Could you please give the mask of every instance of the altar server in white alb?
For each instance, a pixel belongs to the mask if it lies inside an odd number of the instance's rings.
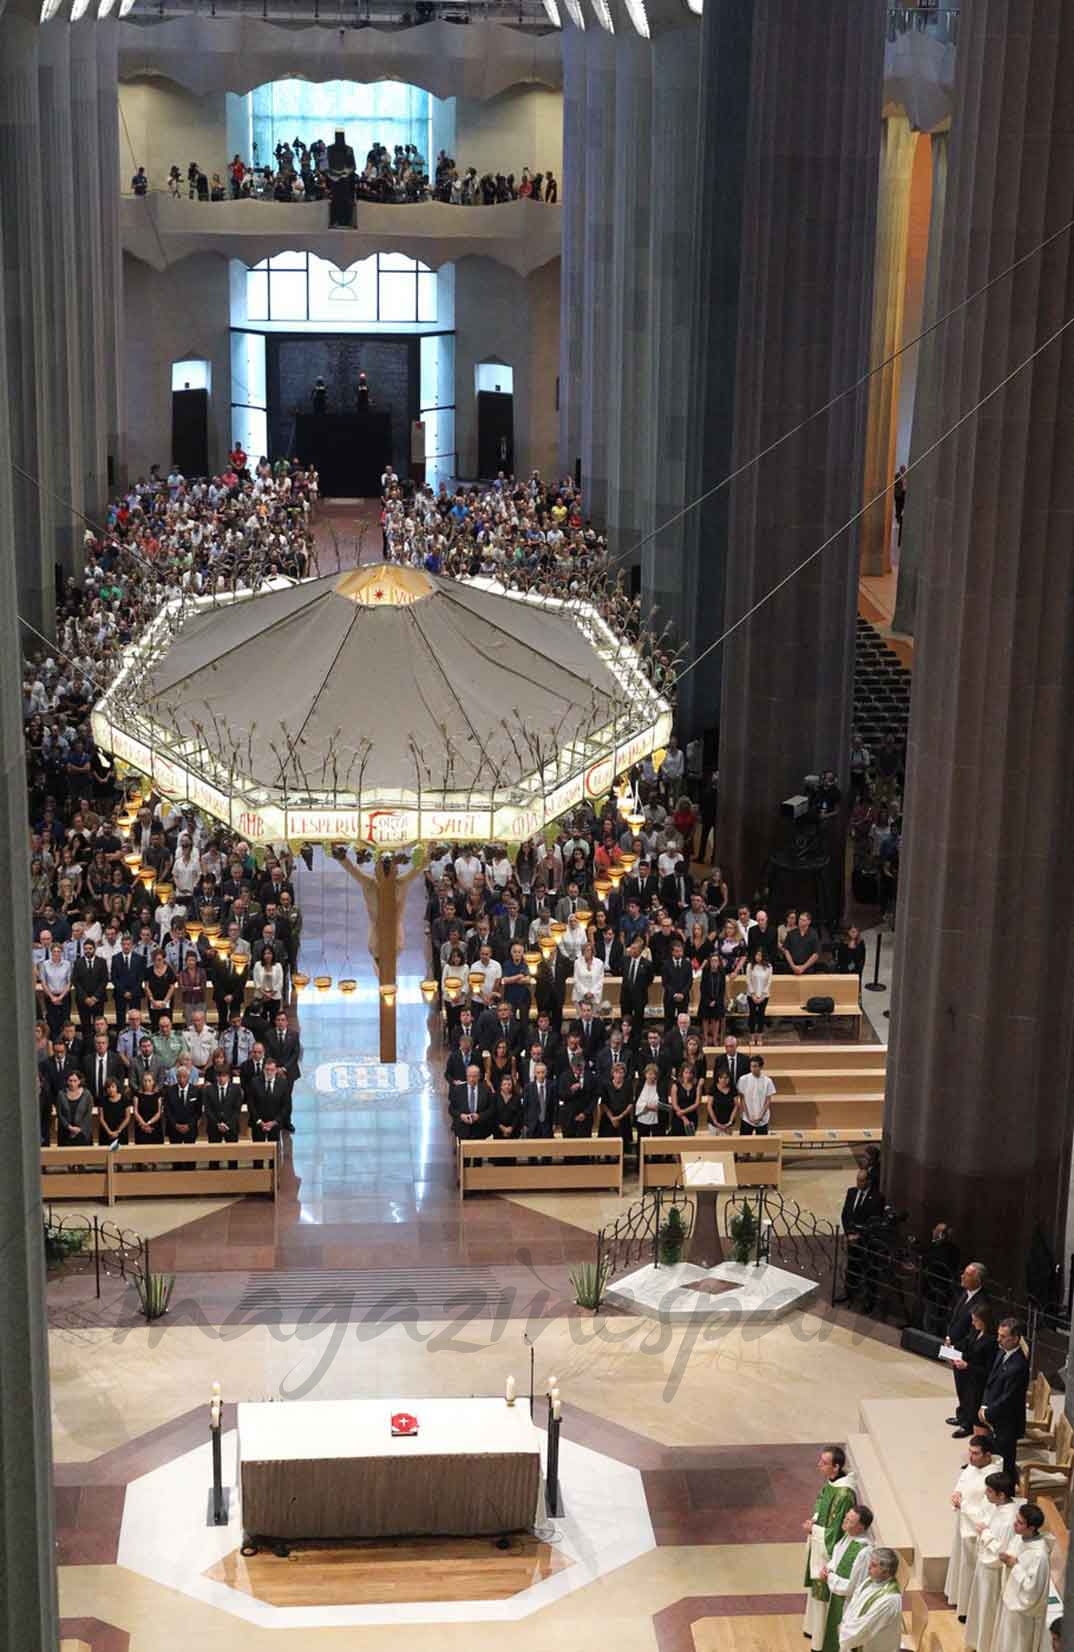
[[[846,1470],[846,1453],[840,1446],[831,1445],[820,1452],[817,1468],[823,1479],[812,1512],[803,1525],[806,1537],[805,1585],[807,1592],[802,1631],[811,1641],[814,1652],[818,1652],[823,1643],[830,1591],[822,1576],[823,1569],[829,1565],[837,1542],[842,1534],[843,1519],[857,1499],[854,1476]]]
[[[989,1474],[998,1471],[1002,1465],[994,1458],[990,1436],[971,1437],[968,1447],[968,1460],[959,1473],[950,1501],[955,1512],[951,1551],[944,1587],[947,1600],[955,1608],[960,1620],[966,1620],[977,1557],[978,1526],[986,1521],[989,1513],[985,1484]]]
[[[965,1645],[969,1652],[989,1652],[993,1639],[1002,1586],[1007,1572],[1000,1562],[1000,1554],[1011,1551],[1018,1506],[1013,1499],[1015,1481],[1005,1470],[987,1475],[985,1483],[988,1512],[987,1520],[978,1526],[977,1557],[966,1620]]]
[[[862,1504],[857,1504],[844,1515],[841,1535],[822,1574],[830,1595],[821,1652],[839,1652],[839,1629],[847,1602],[866,1575],[872,1546],[870,1534],[874,1516],[870,1508]]]
[[[838,1644],[840,1652],[899,1652],[903,1631],[902,1598],[897,1579],[898,1557],[893,1549],[876,1546],[871,1552],[866,1574],[847,1603],[839,1629]]]
[[[1050,1543],[1043,1533],[1043,1513],[1037,1505],[1024,1503],[1018,1509],[1011,1546],[1000,1555],[1000,1563],[1006,1570],[994,1635],[990,1645],[990,1652],[1043,1652],[1048,1644],[1046,1613],[1050,1582]]]

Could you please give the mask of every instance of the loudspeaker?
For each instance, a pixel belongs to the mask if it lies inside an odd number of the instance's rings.
[[[939,1359],[939,1353],[943,1339],[937,1336],[912,1327],[905,1327],[901,1333],[900,1346],[904,1351],[909,1351],[934,1361]]]

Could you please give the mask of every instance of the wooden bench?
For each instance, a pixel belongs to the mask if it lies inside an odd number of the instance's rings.
[[[457,1145],[457,1179],[460,1199],[478,1191],[570,1189],[608,1191],[621,1196],[623,1189],[623,1144],[620,1138],[557,1138],[503,1141],[459,1141]],[[533,1163],[538,1157],[552,1161],[546,1164]]]
[[[821,1149],[850,1149],[855,1146],[870,1143],[880,1144],[882,1140],[882,1130],[879,1126],[874,1128],[847,1125],[841,1128],[778,1130],[783,1142],[784,1161],[793,1152],[800,1150],[812,1152]]]
[[[278,1186],[278,1151],[275,1143],[243,1141],[219,1144],[204,1142],[182,1145],[107,1147],[62,1147],[41,1149],[41,1193],[43,1201],[102,1199],[109,1205],[125,1198],[266,1194],[275,1200]],[[189,1170],[178,1171],[177,1166],[190,1166]]]
[[[798,1130],[810,1131],[829,1129],[835,1130],[868,1128],[880,1132],[883,1122],[883,1096],[862,1099],[785,1096],[777,1091],[771,1102],[772,1127],[783,1132]]]
[[[211,983],[206,983],[206,1017],[209,1024],[219,1025],[219,1013],[216,1007]],[[112,984],[108,983],[104,1015],[110,1026],[117,1026],[116,1008]],[[177,995],[174,1005],[173,1024],[177,1026],[185,1025],[181,998]],[[244,986],[244,1006],[248,1008],[254,998],[254,984],[249,975]],[[145,1027],[149,1027],[149,1015],[144,1000],[141,1006]],[[38,990],[38,1018],[44,1020],[42,996]],[[78,1024],[78,1016],[72,1000],[70,1018]]]
[[[801,1019],[821,1023],[836,1017],[854,1019],[860,1038],[861,1010],[858,975],[837,974],[833,975],[814,974],[805,976],[773,975],[767,1013],[768,1020],[787,1019]],[[735,996],[746,991],[746,977],[739,976],[729,980],[727,988],[728,1018],[741,1019],[744,1014],[731,1009]],[[817,1015],[805,1009],[805,1002],[812,997],[832,997],[835,1006],[828,1016]]]
[[[683,1179],[680,1154],[684,1151],[706,1157],[733,1151],[738,1187],[781,1186],[783,1144],[779,1137],[771,1135],[767,1137],[711,1136],[706,1134],[692,1137],[671,1136],[642,1138],[640,1142],[638,1192],[643,1193],[653,1187],[680,1185]]]
[[[852,1071],[870,1074],[870,1082],[877,1082],[882,1089],[887,1059],[887,1047],[880,1044],[825,1044],[809,1042],[763,1046],[766,1070],[792,1075],[796,1078],[815,1072],[837,1072]],[[710,1068],[717,1056],[723,1053],[722,1046],[704,1046],[704,1053]]]

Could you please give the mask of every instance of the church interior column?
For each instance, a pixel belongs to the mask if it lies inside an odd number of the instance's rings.
[[[915,619],[918,572],[921,548],[926,535],[934,460],[930,456],[911,472],[905,509],[892,630],[913,636]],[[948,131],[932,133],[930,143],[932,177],[928,243],[922,316],[922,331],[935,322],[939,314],[940,280],[948,172]],[[942,353],[942,332],[937,332],[924,339],[919,348],[910,450],[910,464],[929,448],[934,438],[938,400],[937,370]]]
[[[861,375],[869,350],[883,63],[883,8],[878,0],[837,0],[826,8],[803,7],[794,0],[753,0],[739,8],[705,8],[701,75],[714,112],[712,153],[720,156],[711,187],[714,302],[725,311],[698,366],[705,397],[700,428],[713,432],[702,482],[708,486],[799,424]],[[701,550],[725,565],[723,625],[743,621],[711,659],[721,669],[719,853],[738,899],[750,900],[781,840],[780,801],[801,789],[804,774],[830,767],[842,772],[848,756],[858,570],[857,535],[853,529],[813,556],[861,502],[863,401],[851,396],[804,428],[731,486],[725,533]],[[707,697],[703,675],[684,706],[682,734],[703,727]],[[705,605],[695,602],[694,657],[714,635]]]
[[[80,408],[82,357],[79,341],[77,292],[72,276],[75,266],[75,225],[70,84],[70,31],[64,23],[57,23],[39,30],[39,89],[42,141],[45,154],[56,159],[48,174],[49,208],[42,219],[46,248],[41,274],[49,318],[50,346],[47,357],[51,406],[65,411],[53,421],[49,436],[53,460],[55,493],[42,503],[50,518],[55,557],[68,577],[82,572],[83,501],[82,422],[67,415],[67,410]]]
[[[1074,312],[1074,245],[1065,234],[944,324],[937,376],[937,434],[951,427],[1041,345],[1036,360],[943,443],[933,469],[931,506],[918,574],[914,677],[899,888],[884,1143],[885,1191],[918,1233],[940,1217],[954,1224],[964,1254],[980,1254],[1014,1289],[1035,1230],[1061,1255],[1074,1118],[1074,836],[1074,652],[1070,637],[1074,582],[1069,533],[1074,505],[1074,333],[1047,344]],[[978,0],[961,14],[939,308],[944,314],[1064,225],[1074,193],[1074,140],[1069,117],[1074,67],[1074,14],[1065,0]],[[1023,941],[1011,949],[1012,901]]]
[[[51,503],[51,428],[47,367],[52,344],[46,317],[43,181],[37,50],[38,24],[10,8],[0,18],[0,152],[5,156],[5,182],[0,194],[0,227],[2,231],[6,293],[5,325],[9,388],[19,413],[11,426],[14,531],[11,542],[16,548],[19,613],[45,634],[51,634],[55,609]]]
[[[0,851],[6,871],[6,898],[0,905],[0,945],[11,966],[0,1009],[6,1073],[5,1140],[0,1166],[0,1484],[0,1645],[53,1651],[59,1643],[54,1558],[48,1355],[46,1330],[36,1066],[32,1031],[37,1013],[30,971],[22,963],[30,958],[31,936],[25,775],[18,612],[21,599],[14,556],[0,555]],[[12,433],[25,421],[19,383],[8,376],[7,339],[0,331],[0,542],[6,549],[17,542],[18,520],[11,481]],[[15,49],[26,44],[7,16],[0,23],[0,100],[8,96]],[[0,314],[20,305],[10,286],[12,263],[6,238],[7,212],[0,214]],[[37,86],[34,66],[23,58],[23,75]],[[9,176],[6,194],[18,193],[19,180]],[[16,113],[8,103],[3,121]]]
[[[561,315],[559,397],[560,442],[560,469],[571,474],[581,457],[583,381],[581,372],[585,261],[587,252],[586,229],[586,170],[582,159],[584,151],[587,34],[569,25],[562,32],[563,92],[563,169],[561,219]]]
[[[583,149],[572,157],[572,169],[585,168],[586,251],[582,274],[581,371],[583,389],[580,427],[583,489],[587,513],[602,522],[607,519],[609,455],[608,393],[611,358],[611,291],[613,279],[613,222],[621,210],[615,154],[616,65],[614,37],[599,26],[587,30]]]
[[[78,306],[78,332],[82,361],[80,415],[82,435],[83,490],[87,514],[98,518],[108,500],[107,464],[110,392],[107,376],[115,370],[106,353],[106,340],[109,334],[105,311],[105,280],[101,214],[103,209],[98,98],[98,49],[96,20],[84,20],[70,26],[72,147],[70,162],[74,187],[75,259],[73,274]]]
[[[98,233],[101,245],[103,348],[106,367],[105,437],[109,492],[125,480],[125,442],[123,432],[126,402],[123,338],[122,246],[119,225],[119,175],[118,22],[112,18],[95,23],[98,64],[97,89],[98,157],[100,184]]]
[[[903,113],[891,111],[882,123],[870,367],[887,361],[902,344],[907,271],[907,247],[914,157],[918,136]],[[896,433],[902,361],[898,358],[869,380],[863,503],[888,490],[864,515],[861,525],[861,572],[870,576],[890,573]]]

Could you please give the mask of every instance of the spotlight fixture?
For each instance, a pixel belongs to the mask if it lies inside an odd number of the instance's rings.
[[[586,21],[580,0],[565,0],[566,7],[571,20],[578,29],[584,32],[586,28]]]
[[[607,0],[590,0],[600,26],[610,33],[615,33],[611,11]]]
[[[557,0],[541,0],[547,17],[552,26],[556,28],[562,28],[562,23]]]
[[[628,15],[635,30],[642,38],[649,39],[651,35],[649,23],[645,7],[644,0],[624,0]]]

